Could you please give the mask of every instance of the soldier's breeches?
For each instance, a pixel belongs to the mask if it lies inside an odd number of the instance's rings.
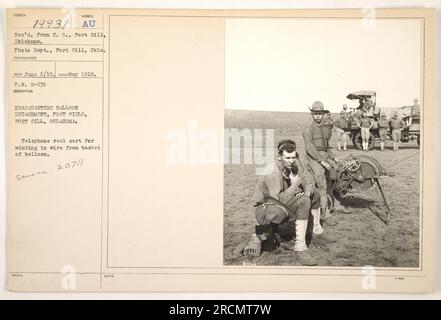
[[[366,141],[367,140],[369,139],[370,135],[370,129],[368,128],[361,128],[361,134],[362,140]]]
[[[306,220],[308,219],[311,205],[311,200],[308,196],[304,195],[300,196],[299,196],[291,198],[286,205],[290,210],[291,212],[295,214],[296,219],[302,220]]]
[[[319,163],[315,161],[310,161],[310,166],[313,172],[315,183],[319,194],[321,198],[322,197],[327,195],[327,185],[325,173],[325,168]]]
[[[346,142],[347,140],[347,134],[343,129],[337,128],[336,129],[336,130],[338,142]]]
[[[269,205],[263,204],[256,207],[255,214],[256,220],[260,225],[271,224],[269,223],[279,224],[285,222],[289,220],[291,221],[296,219],[303,220],[307,220],[310,211],[311,203],[311,199],[305,195],[300,195],[298,196],[294,196],[286,203],[282,205]]]
[[[387,128],[379,128],[379,133],[380,141],[384,142],[386,141],[387,133]]]
[[[399,142],[401,138],[401,130],[399,129],[393,129],[392,132],[392,137],[394,142]]]
[[[287,210],[283,210],[283,208],[279,206],[274,205],[270,205],[266,206],[261,205],[255,208],[255,216],[256,220],[259,225],[265,225],[273,223],[275,224],[279,224],[283,222],[288,221],[289,217],[289,213],[287,213]]]
[[[311,196],[311,209],[316,209],[320,208],[320,197],[319,192],[317,188],[314,188],[314,191],[312,195]]]

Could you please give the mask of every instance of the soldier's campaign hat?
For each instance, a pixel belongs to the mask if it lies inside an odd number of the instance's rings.
[[[329,113],[329,110],[325,110],[324,107],[323,103],[319,101],[315,101],[309,110],[312,112],[310,113]]]

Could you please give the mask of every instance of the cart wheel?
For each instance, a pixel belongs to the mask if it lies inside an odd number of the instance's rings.
[[[357,132],[354,137],[353,139],[353,143],[356,148],[359,149],[363,149],[362,144],[361,132]],[[375,144],[375,140],[373,136],[373,134],[371,134],[369,140],[368,149],[370,150],[374,149]]]

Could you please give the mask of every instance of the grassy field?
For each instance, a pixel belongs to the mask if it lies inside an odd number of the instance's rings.
[[[402,143],[398,152],[391,151],[392,141],[387,141],[387,150],[382,152],[378,149],[370,151],[366,154],[375,158],[385,167],[389,177],[381,182],[392,212],[391,220],[387,226],[374,214],[372,205],[382,204],[376,190],[370,190],[364,194],[345,199],[353,211],[349,214],[336,214],[339,225],[326,229],[339,240],[329,246],[329,252],[322,251],[312,245],[310,247],[311,254],[318,260],[320,266],[361,266],[370,265],[378,267],[419,267],[419,159],[419,148],[416,142]],[[271,253],[265,252],[259,257],[245,257],[237,255],[237,250],[250,239],[255,224],[253,200],[257,178],[254,165],[238,164],[226,164],[224,168],[224,265],[238,265],[249,264],[266,266],[271,265],[298,265],[294,251],[290,250],[291,242]],[[275,129],[275,143],[282,139],[290,138],[295,140],[301,153],[304,149],[302,131],[311,121],[310,113],[293,113],[225,110],[225,128]],[[337,156],[342,159],[351,154],[355,155],[365,153],[355,149],[350,142],[347,151],[334,150]],[[331,140],[331,146],[336,147],[335,136]]]

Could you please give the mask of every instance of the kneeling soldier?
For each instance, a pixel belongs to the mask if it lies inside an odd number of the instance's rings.
[[[299,159],[295,142],[291,140],[281,140],[278,145],[278,159],[277,166],[271,174],[259,177],[257,188],[256,197],[255,214],[258,225],[256,228],[256,234],[262,233],[258,231],[270,227],[273,232],[277,225],[287,221],[295,221],[295,237],[294,248],[298,261],[304,265],[317,265],[316,260],[310,255],[306,241],[306,235],[310,210],[313,216],[314,225],[313,228],[313,238],[322,243],[326,243],[335,242],[335,240],[325,235],[320,223],[320,204],[318,193],[314,191],[314,182],[312,177]]]

